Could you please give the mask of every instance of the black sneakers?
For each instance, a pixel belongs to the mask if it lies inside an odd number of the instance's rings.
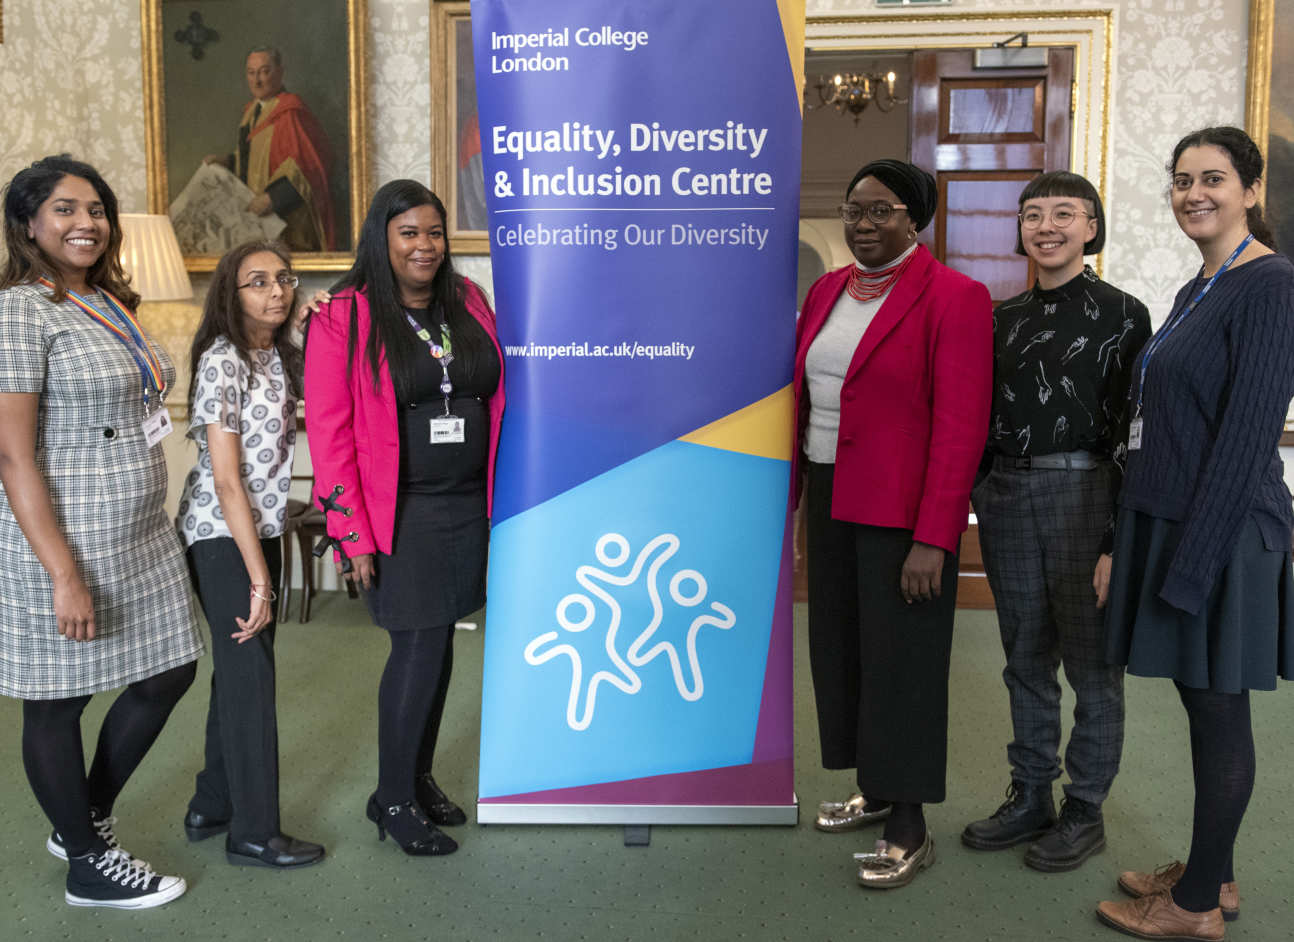
[[[98,837],[105,842],[109,850],[123,850],[114,832],[115,824],[117,820],[115,816],[104,816],[96,809],[91,807],[91,822]],[[50,835],[46,842],[46,847],[49,852],[58,859],[66,861],[68,857],[62,836],[55,829]]]
[[[69,870],[66,882],[65,901],[72,906],[99,906],[122,909],[141,909],[159,906],[177,898],[186,891],[187,885],[182,877],[158,875],[144,862],[135,860],[120,849],[109,849],[101,853],[95,852],[68,859]]]

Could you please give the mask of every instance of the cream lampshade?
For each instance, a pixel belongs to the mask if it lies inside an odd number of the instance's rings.
[[[131,278],[131,285],[146,302],[156,301],[193,300],[193,291],[170,219],[167,215],[133,214],[126,213],[119,216],[123,234],[121,258],[124,269]]]
[[[176,369],[175,381],[165,397],[173,419],[181,418],[187,405],[189,380],[188,373],[189,350],[201,313],[201,306],[195,302],[193,290],[171,221],[167,215],[120,214],[119,219],[123,234],[121,261],[132,288],[142,296],[136,315],[150,338],[165,349]],[[174,492],[168,496],[168,508],[173,514],[178,497]],[[172,481],[177,473],[183,479],[182,469],[172,469]]]

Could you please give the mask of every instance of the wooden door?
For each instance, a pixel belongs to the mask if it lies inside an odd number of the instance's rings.
[[[921,237],[940,261],[986,284],[995,302],[1020,293],[1034,281],[1031,261],[1014,253],[1019,195],[1026,182],[1040,172],[1070,168],[1074,50],[1050,47],[1045,68],[975,70],[972,50],[921,51],[914,54],[910,132],[911,161],[935,175],[939,193],[937,216]],[[974,522],[962,539],[958,599],[959,608],[993,608],[993,600],[983,568],[976,526]]]
[[[1033,279],[1028,260],[1014,253],[1018,196],[1025,183],[1039,172],[1070,168],[1074,53],[1071,48],[1049,48],[1045,68],[975,70],[972,50],[920,51],[913,55],[910,160],[934,174],[939,188],[939,207],[934,221],[922,237],[942,262],[986,284],[996,302],[1023,291]]]

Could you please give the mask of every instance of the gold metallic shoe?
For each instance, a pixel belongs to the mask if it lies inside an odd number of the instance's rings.
[[[863,795],[856,793],[844,802],[821,802],[815,824],[816,829],[828,832],[839,832],[852,830],[884,820],[890,814],[891,806],[887,804],[882,808],[874,810],[865,810],[866,800]]]
[[[858,881],[861,886],[882,889],[894,888],[907,885],[915,878],[918,872],[933,865],[936,860],[935,849],[932,834],[928,831],[920,847],[909,853],[899,846],[890,844],[885,841],[877,841],[874,852],[854,854],[854,858],[858,865]]]

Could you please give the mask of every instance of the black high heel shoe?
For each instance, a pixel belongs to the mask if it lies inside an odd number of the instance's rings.
[[[379,840],[385,840],[388,832],[405,853],[414,856],[446,855],[454,852],[458,847],[456,842],[437,828],[414,801],[384,807],[380,805],[375,792],[369,799],[366,810],[367,818],[377,825]]]
[[[415,799],[433,823],[439,826],[453,826],[465,824],[467,820],[467,814],[443,792],[437,784],[431,773],[427,772],[415,779]]]

